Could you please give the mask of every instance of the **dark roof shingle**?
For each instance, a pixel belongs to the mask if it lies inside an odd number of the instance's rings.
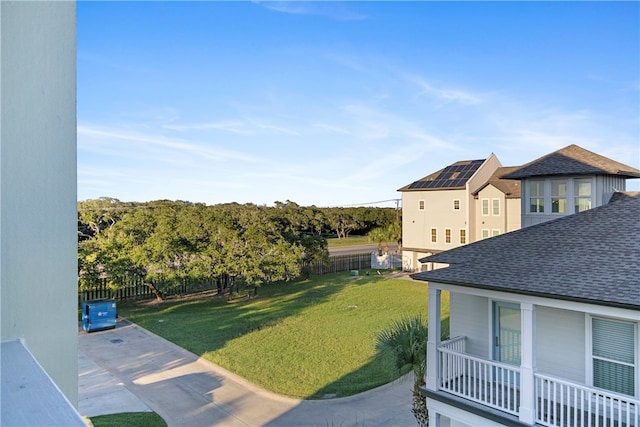
[[[640,309],[640,197],[625,197],[603,206],[480,241],[424,258],[422,262],[448,263],[450,267],[413,274],[414,279],[432,281],[493,290],[634,309]]]
[[[520,181],[515,179],[505,179],[502,177],[518,169],[520,167],[499,167],[485,184],[474,193],[475,196],[488,185],[492,185],[506,195],[507,198],[521,198],[521,190]]]
[[[503,176],[506,179],[520,179],[540,176],[563,175],[615,175],[624,176],[628,178],[636,178],[640,177],[640,170],[605,157],[587,150],[576,145],[570,145],[526,164],[514,171]]]

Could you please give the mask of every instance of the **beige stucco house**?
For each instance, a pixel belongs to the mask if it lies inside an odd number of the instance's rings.
[[[488,237],[518,228],[520,218],[519,181],[499,179],[504,173],[511,172],[511,168],[503,168],[495,155],[491,154],[487,159],[459,161],[399,189],[402,194],[403,254],[403,270],[408,271],[428,270],[434,267],[431,263],[423,263],[419,261],[423,257],[475,241],[484,237]]]
[[[0,425],[41,426],[80,426],[85,425],[74,407],[78,399],[77,338],[78,332],[77,293],[76,132],[76,4],[72,1],[27,2],[17,1],[0,1],[0,334],[1,384]]]
[[[521,198],[520,184],[519,180],[502,179],[503,176],[514,171],[517,167],[502,167],[497,169],[485,184],[473,194],[476,220],[476,233],[470,241],[475,241],[491,237],[515,230],[520,229],[521,213]]]

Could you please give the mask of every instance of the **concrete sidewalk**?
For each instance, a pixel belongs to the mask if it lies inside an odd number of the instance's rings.
[[[155,411],[171,426],[366,426],[415,426],[415,420],[411,412],[411,380],[407,378],[358,395],[345,398],[309,401],[288,398],[266,391],[227,371],[129,322],[119,321],[115,330],[87,333],[81,332],[79,336],[79,411],[81,415],[92,416],[123,412]]]

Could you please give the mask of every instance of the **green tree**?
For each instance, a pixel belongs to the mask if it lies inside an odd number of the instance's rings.
[[[383,251],[381,245],[387,241],[387,235],[384,229],[378,227],[371,230],[367,235],[369,241],[372,242],[377,243],[378,247],[378,255],[382,255]]]
[[[425,385],[426,359],[426,349],[428,334],[427,324],[420,315],[411,317],[405,317],[395,322],[388,328],[382,331],[377,338],[376,347],[382,357],[390,357],[400,374],[412,373],[414,379],[413,390],[413,406],[412,411],[419,427],[428,426],[428,415],[425,397],[420,393],[420,388]]]
[[[394,221],[388,225],[385,229],[385,234],[388,241],[397,243],[397,253],[402,253],[402,224],[398,221]]]
[[[348,237],[351,232],[355,230],[359,230],[362,226],[362,221],[346,209],[340,208],[331,208],[327,214],[327,218],[332,230],[334,230],[339,239]]]

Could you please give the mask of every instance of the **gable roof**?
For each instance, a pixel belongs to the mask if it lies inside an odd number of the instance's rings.
[[[471,160],[459,161],[440,170],[416,181],[397,190],[398,191],[442,190],[445,189],[464,189],[468,180],[469,180],[486,160],[485,158],[480,160]]]
[[[480,191],[481,191],[489,185],[492,185],[500,191],[505,194],[506,198],[521,198],[521,188],[519,180],[502,178],[503,176],[513,172],[520,167],[499,167],[484,185],[480,187],[477,191],[473,193],[474,196],[478,195]]]
[[[512,173],[507,174],[502,178],[511,179],[520,179],[532,177],[556,175],[614,175],[623,176],[629,178],[636,178],[640,177],[640,170],[605,157],[587,150],[576,145],[570,145],[566,147],[544,156],[522,166]]]
[[[449,263],[450,267],[412,274],[411,278],[484,289],[633,309],[640,310],[640,197],[624,197],[619,200],[599,207],[473,243],[421,259],[421,262]]]

